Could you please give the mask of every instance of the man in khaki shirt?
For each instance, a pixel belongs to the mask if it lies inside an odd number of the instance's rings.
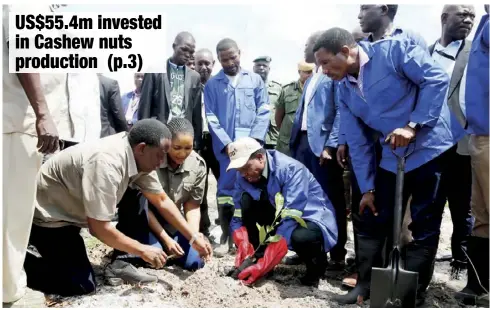
[[[166,255],[161,249],[143,244],[122,234],[110,222],[115,213],[117,204],[121,199],[128,187],[138,188],[147,199],[156,207],[159,214],[175,227],[187,240],[191,240],[191,246],[206,260],[211,252],[201,235],[191,229],[174,204],[163,191],[155,171],[161,164],[170,146],[170,133],[164,124],[154,119],[146,119],[136,123],[129,133],[121,133],[92,142],[77,145],[63,151],[50,158],[41,168],[37,178],[37,187],[36,208],[30,243],[37,251],[28,253],[24,266],[27,274],[28,286],[48,294],[70,296],[90,293],[95,290],[95,275],[87,257],[83,240],[79,233],[81,227],[88,227],[92,235],[113,248],[137,255],[154,267],[161,268],[166,262]]]

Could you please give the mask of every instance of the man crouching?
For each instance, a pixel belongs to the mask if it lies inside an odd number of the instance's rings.
[[[255,140],[247,136],[229,144],[230,163],[227,170],[234,169],[238,170],[233,198],[235,210],[230,226],[232,236],[238,250],[235,260],[235,267],[238,268],[247,257],[257,258],[256,263],[239,273],[238,278],[248,285],[252,284],[273,269],[287,253],[288,249],[295,251],[307,265],[306,273],[299,281],[304,285],[317,286],[327,267],[326,254],[337,242],[337,229],[334,210],[330,201],[314,177],[303,164],[275,150],[266,150]]]

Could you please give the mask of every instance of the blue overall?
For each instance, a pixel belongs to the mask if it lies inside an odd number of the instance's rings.
[[[305,166],[296,160],[275,150],[266,150],[269,168],[269,176],[267,180],[267,189],[268,199],[271,205],[277,208],[275,198],[277,193],[281,193],[284,198],[284,208],[289,215],[297,215],[307,222],[311,222],[320,227],[324,240],[323,248],[325,252],[329,252],[337,241],[337,226],[335,218],[335,211],[330,201],[314,177]],[[244,179],[236,170],[232,169],[236,174],[235,190],[233,196],[235,207],[235,212],[230,225],[231,233],[242,226],[242,214],[241,201],[243,193],[248,193],[253,199],[258,201],[262,191]],[[276,234],[284,237],[287,242],[289,250],[293,250],[291,243],[291,236],[294,230],[299,227],[298,221],[286,215],[277,228]]]
[[[396,26],[390,34],[383,37],[381,39],[391,38],[396,39],[409,40],[413,44],[420,46],[421,48],[425,50],[429,53],[429,50],[426,42],[421,35],[415,32],[408,29],[403,29]],[[339,127],[339,131],[338,144],[341,145],[345,144],[345,132],[340,123]],[[367,38],[363,39],[363,41],[372,42],[372,37],[368,36]]]
[[[467,67],[467,74],[465,98],[467,123],[467,130],[469,134],[474,134],[478,136],[489,136],[489,14],[485,14],[482,18],[475,34],[472,44]]]
[[[451,114],[446,100],[449,81],[449,77],[441,67],[432,59],[427,51],[407,40],[388,39],[373,43],[359,42],[360,47],[367,53],[369,59],[363,69],[363,93],[345,77],[340,83],[340,93],[341,121],[344,125],[346,141],[349,146],[353,168],[362,194],[376,188],[376,205],[379,215],[375,218],[367,207],[363,215],[363,224],[359,232],[362,236],[385,235],[392,230],[390,223],[393,213],[397,158],[392,153],[390,145],[383,140],[395,129],[404,127],[410,122],[414,122],[422,126],[416,134],[413,153],[406,160],[406,185],[404,191],[404,201],[412,194],[411,208],[412,222],[409,227],[416,243],[437,247],[445,199],[439,185],[440,175],[444,168],[443,154],[463,137],[464,131],[455,117]],[[382,147],[382,156],[378,173],[375,158],[373,132],[377,133]],[[403,150],[396,150],[401,154]]]
[[[338,87],[335,87],[335,82],[322,73],[318,78],[316,85],[309,85],[312,80],[311,77],[306,81],[300,103],[296,113],[291,135],[290,148],[292,156],[307,167],[314,176],[334,206],[337,215],[338,237],[337,246],[330,251],[331,258],[338,262],[344,260],[346,254],[345,245],[347,238],[346,207],[344,193],[342,170],[335,159],[337,146],[340,117],[338,102]],[[308,110],[306,123],[307,131],[301,131],[303,115],[305,111],[304,106],[307,87],[314,87],[310,101],[307,105]],[[322,152],[327,146],[329,148],[332,158],[320,166],[319,159]]]
[[[233,205],[232,195],[235,182],[235,173],[231,171],[227,172],[226,169],[230,161],[225,150],[227,145],[241,137],[251,137],[264,143],[266,134],[268,130],[270,114],[269,99],[266,87],[260,76],[247,70],[241,69],[237,86],[233,87],[228,78],[222,70],[208,81],[204,88],[204,99],[205,111],[212,140],[212,146],[220,167],[220,175],[217,193],[218,205]]]

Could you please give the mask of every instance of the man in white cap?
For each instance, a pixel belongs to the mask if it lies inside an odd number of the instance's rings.
[[[303,285],[317,286],[326,269],[326,253],[337,243],[337,228],[333,206],[317,181],[305,166],[296,160],[275,150],[265,150],[254,138],[244,137],[229,144],[230,163],[226,170],[237,169],[237,173],[233,198],[235,210],[230,227],[233,240],[238,248],[234,266],[239,267],[248,256],[257,259],[253,265],[243,270],[237,277],[249,286],[270,271],[283,259],[289,249],[295,251],[306,264],[306,273],[300,280]],[[273,227],[266,239],[260,243],[260,234],[257,224],[263,227]]]

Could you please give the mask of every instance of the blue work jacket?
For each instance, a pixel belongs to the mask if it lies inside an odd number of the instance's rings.
[[[318,79],[312,95],[311,100],[307,105],[308,112],[307,115],[307,134],[309,145],[313,153],[319,158],[325,147],[337,148],[338,144],[338,137],[340,118],[339,106],[337,100],[338,97],[336,92],[335,81],[331,80],[328,76],[321,74]],[[299,143],[303,116],[306,91],[311,80],[311,76],[305,83],[298,108],[296,112],[290,139],[290,148],[292,157],[296,159],[296,154]]]
[[[373,43],[359,42],[360,47],[365,51],[369,58],[363,69],[363,93],[345,77],[339,84],[340,90],[341,123],[345,124],[345,132],[354,170],[362,193],[374,188],[376,166],[375,161],[375,144],[373,138],[373,131],[378,133],[382,148],[382,159],[380,165],[383,169],[396,173],[397,167],[397,160],[391,149],[389,142],[385,142],[386,137],[395,129],[405,127],[410,121],[421,125],[414,143],[415,149],[406,161],[406,172],[413,170],[435,158],[454,145],[464,136],[464,130],[449,109],[447,102],[449,78],[445,71],[440,67],[424,49],[405,40],[388,39]],[[404,151],[397,150],[400,155]]]
[[[476,32],[472,45],[467,66],[466,90],[465,95],[466,114],[468,126],[467,131],[471,134],[485,136],[489,136],[489,15],[485,14],[482,18]]]
[[[392,39],[409,40],[413,44],[418,45],[428,53],[429,51],[427,43],[419,33],[412,31],[408,29],[403,29],[396,26],[391,33],[381,39]],[[345,144],[345,133],[342,124],[339,124],[339,133],[338,144],[341,145]],[[373,43],[371,35],[364,39],[362,41]]]
[[[335,211],[330,201],[315,178],[303,164],[296,160],[284,154],[274,150],[266,150],[269,169],[269,175],[267,179],[267,184],[268,198],[271,204],[277,208],[276,203],[276,194],[280,193],[284,199],[284,209],[289,211],[288,214],[296,214],[306,221],[310,221],[318,225],[321,229],[324,241],[324,249],[327,253],[337,242],[338,230],[335,217]],[[260,200],[261,190],[250,183],[244,178],[236,170],[232,169],[237,175],[237,180],[233,197],[235,208],[235,212],[230,225],[231,233],[242,226],[241,209],[240,201],[243,193],[246,192],[250,194],[254,200]],[[287,242],[289,249],[292,249],[290,240],[292,232],[299,226],[298,221],[286,216],[279,225],[277,229],[276,234],[283,236]]]
[[[220,165],[220,177],[218,181],[218,196],[229,197],[226,202],[230,203],[232,201],[231,197],[234,186],[235,176],[235,172],[225,172],[229,162],[229,158],[226,153],[225,149],[228,144],[241,137],[251,137],[263,143],[268,130],[270,115],[269,99],[266,87],[262,79],[259,75],[249,71],[241,69],[238,82],[236,87],[232,86],[229,79],[222,70],[207,82],[204,88],[204,101],[205,111],[209,129],[212,139],[212,144],[214,153]]]

